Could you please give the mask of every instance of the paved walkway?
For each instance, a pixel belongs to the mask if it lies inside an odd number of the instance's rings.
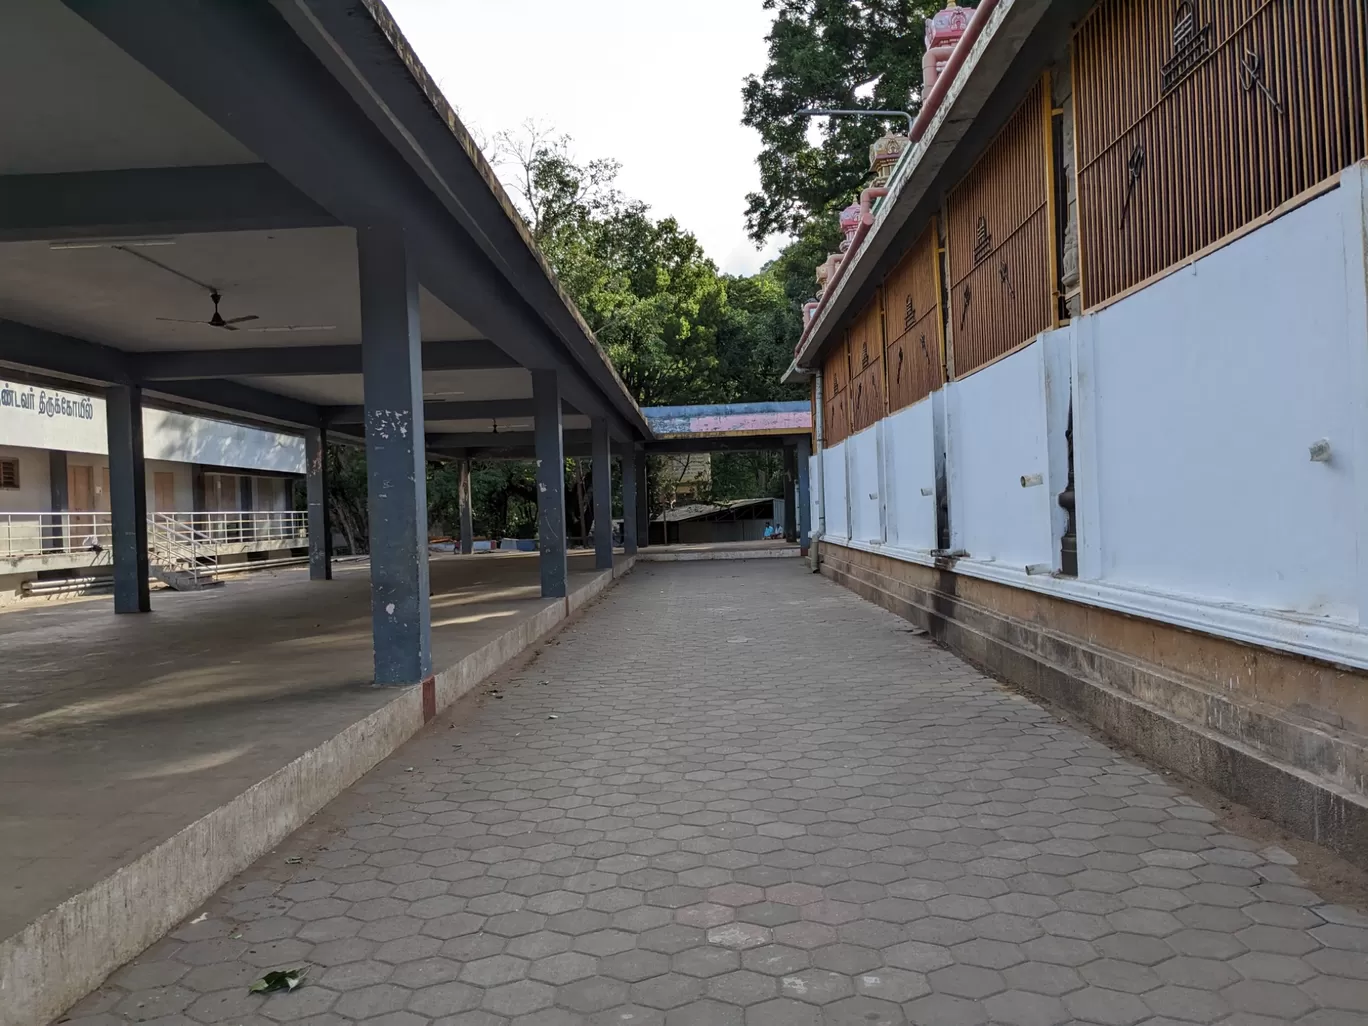
[[[465,721],[429,729],[328,810],[340,829],[289,864],[284,848],[224,890],[199,916],[72,1011],[72,1026],[121,1026],[127,1022],[411,1026],[607,1026],[771,1026],[994,1023],[1033,1026],[1065,1023],[1347,1026],[1368,1023],[1368,918],[1323,902],[1300,881],[1286,854],[1220,831],[1213,814],[1152,774],[986,679],[894,618],[786,561],[641,566]],[[310,964],[306,985],[289,995],[249,996],[246,986],[265,969]]]
[[[199,593],[157,592],[149,616],[115,616],[109,598],[69,603],[40,603],[0,614],[0,938],[9,938],[41,914],[89,887],[393,699],[395,694],[374,687],[368,564],[339,563],[332,583],[309,582],[306,569],[263,571]],[[443,670],[543,610],[536,554],[436,558],[431,563],[434,667]],[[571,587],[582,588],[595,578],[592,555],[572,558]]]

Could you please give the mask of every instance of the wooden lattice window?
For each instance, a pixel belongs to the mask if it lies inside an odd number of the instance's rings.
[[[950,287],[949,328],[953,375],[959,378],[1003,356],[1054,325],[1055,280],[1050,178],[1052,155],[1049,129],[1050,111],[1047,79],[1038,82],[976,165],[949,195],[947,240]]]
[[[828,356],[823,367],[823,445],[834,446],[847,438],[850,433],[850,392],[851,376],[848,356],[849,348],[844,336]]]
[[[1,458],[0,463],[0,489],[7,490],[16,490],[20,488],[20,473],[19,462],[17,458]]]
[[[896,267],[889,274],[884,283],[887,379],[889,411],[901,409],[925,397],[944,383],[942,337],[943,326],[940,315],[940,286],[937,265],[937,225],[933,219]]]
[[[871,426],[885,415],[883,380],[883,332],[880,303],[880,296],[876,294],[854,319],[848,334],[851,368],[851,431],[859,431]]]
[[[1365,155],[1365,61],[1365,14],[1363,0],[1103,0],[1076,32],[1073,54],[1082,285],[1085,306],[1095,306],[1147,281],[1326,182]]]

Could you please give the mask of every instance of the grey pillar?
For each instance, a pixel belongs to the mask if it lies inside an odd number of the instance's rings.
[[[332,566],[333,546],[329,510],[327,461],[327,437],[325,428],[306,432],[306,480],[308,523],[308,545],[310,580],[327,581],[332,579]]]
[[[539,557],[543,598],[564,598],[567,594],[566,526],[564,486],[565,469],[559,385],[556,370],[533,370],[535,441],[537,469]]]
[[[414,685],[431,674],[429,578],[427,542],[427,508],[418,281],[402,232],[392,227],[357,228],[359,259],[370,551],[370,567],[375,679],[377,685]]]
[[[591,436],[593,476],[592,475],[595,561],[596,569],[603,570],[613,568],[612,501],[612,461],[607,419],[593,419]]]
[[[462,458],[459,464],[460,545],[460,553],[470,555],[473,551],[473,521],[471,487],[471,466],[469,458]]]
[[[65,451],[49,450],[50,510],[55,514],[67,512],[69,504],[67,456]],[[42,547],[46,550],[60,550],[67,547],[66,535],[63,516],[57,515],[45,519],[45,527]]]
[[[649,547],[649,503],[648,456],[644,451],[639,454],[639,461],[637,466],[638,482],[637,488],[638,502],[636,511],[638,543],[639,547]]]
[[[797,466],[797,488],[796,501],[799,527],[798,538],[802,553],[806,555],[810,544],[811,526],[810,473],[811,439],[807,436],[801,436],[796,443],[795,457]]]
[[[783,537],[787,542],[796,542],[798,538],[797,513],[795,500],[796,470],[796,449],[786,445],[783,450],[783,488],[784,510]]]
[[[142,392],[137,386],[111,386],[106,394],[114,573],[115,613],[145,613],[150,611],[146,484],[143,443]]]
[[[206,493],[205,470],[202,465],[194,464],[191,469],[192,479],[192,512],[204,511],[206,507]]]
[[[644,458],[644,454],[639,454],[634,443],[628,443],[622,453],[622,471],[623,539],[625,555],[630,556],[635,555],[638,549],[638,460]]]

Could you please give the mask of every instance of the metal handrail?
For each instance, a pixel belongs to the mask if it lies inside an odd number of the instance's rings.
[[[111,515],[107,512],[23,512],[19,513],[0,513],[0,558],[18,559],[24,557],[87,553],[98,556],[112,547],[112,530]]]
[[[275,548],[300,548],[308,544],[308,513],[301,511],[257,511],[236,511],[157,512],[148,514],[148,555],[161,556],[190,565],[217,558],[226,547],[239,552],[244,544]],[[113,536],[111,515],[108,511],[0,513],[0,560],[88,552],[97,556],[110,552]]]

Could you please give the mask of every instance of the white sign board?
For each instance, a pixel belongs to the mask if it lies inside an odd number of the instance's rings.
[[[144,458],[233,468],[304,475],[305,471],[304,439],[299,436],[268,431],[179,413],[143,408]],[[107,455],[106,405],[104,399],[0,380],[0,445]]]

